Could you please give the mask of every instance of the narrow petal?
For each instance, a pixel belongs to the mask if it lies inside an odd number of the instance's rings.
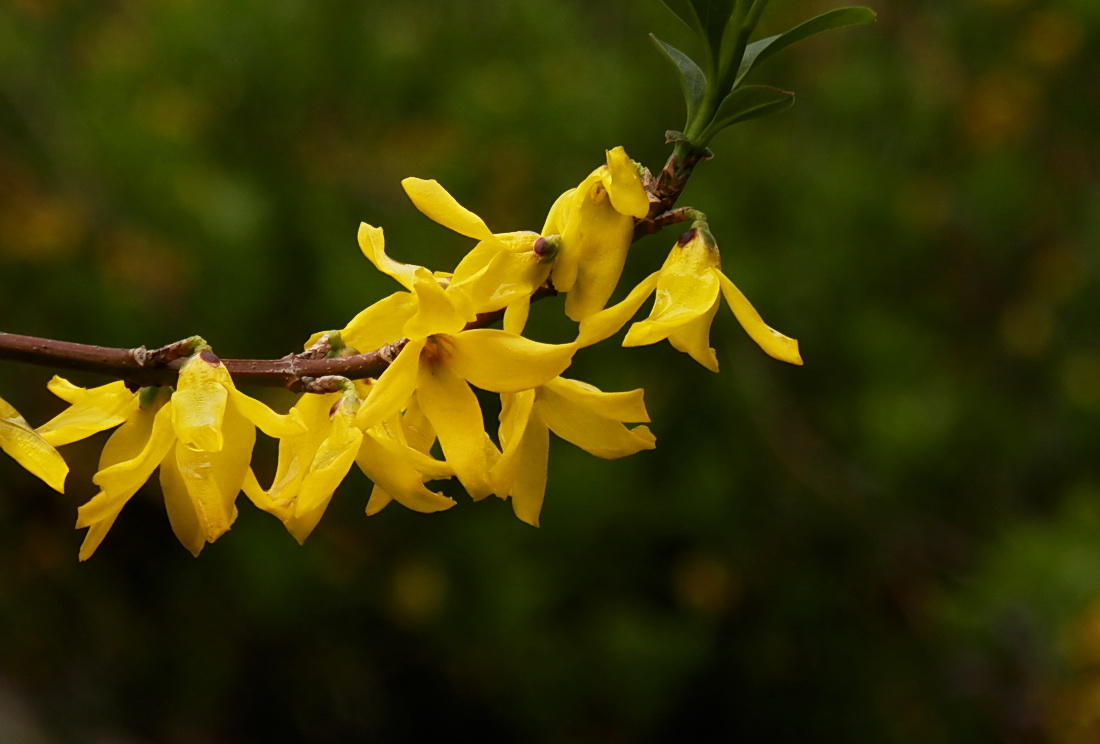
[[[747,334],[769,355],[776,359],[796,365],[803,365],[798,349],[798,343],[795,339],[789,338],[768,326],[744,295],[725,275],[719,272],[722,292],[733,313]]]
[[[643,449],[652,449],[655,445],[655,439],[646,426],[639,426],[632,430],[626,428],[620,421],[604,417],[584,405],[545,388],[539,391],[535,406],[539,416],[556,435],[594,455],[607,459],[614,459],[633,454]]]
[[[700,261],[699,257],[705,255],[705,250],[684,250],[676,246],[660,271],[656,286],[654,306],[648,319],[632,326],[623,342],[624,347],[647,345],[665,339],[678,328],[708,314],[712,317],[717,304],[720,290],[718,272]]]
[[[502,447],[501,456],[493,467],[491,473],[491,479],[495,493],[503,497],[509,494],[520,470],[523,466],[521,455],[522,441],[530,419],[535,399],[535,390],[528,390],[517,393],[501,394],[501,409],[498,436]]]
[[[506,332],[520,335],[525,328],[530,312],[530,297],[521,297],[510,302],[506,308],[502,326]]]
[[[294,436],[304,432],[306,427],[299,413],[293,409],[286,415],[278,414],[264,403],[241,392],[233,386],[229,388],[229,402],[245,418],[258,427],[268,436],[274,438],[281,438]]]
[[[566,191],[557,198],[551,207],[544,223],[541,235],[545,236],[556,235],[561,235],[568,219],[569,210],[571,209],[573,197],[578,189],[574,188]]]
[[[404,189],[416,208],[432,220],[460,234],[479,240],[493,240],[493,235],[482,219],[464,207],[436,181],[409,177],[401,182]]]
[[[64,493],[64,484],[68,471],[68,467],[61,455],[41,436],[31,428],[24,418],[6,401],[0,398],[0,448],[10,456],[22,467],[60,493]]]
[[[454,500],[426,489],[421,474],[400,457],[394,457],[393,452],[382,444],[380,439],[369,433],[362,440],[356,462],[367,477],[375,483],[367,508],[367,515],[373,515],[382,509],[392,498],[408,508],[423,513],[432,513],[450,508],[455,504]]]
[[[173,426],[177,437],[184,446],[196,451],[217,452],[223,447],[222,424],[232,380],[227,370],[217,357],[208,352],[200,352],[187,360],[180,369],[178,386],[172,396]]]
[[[416,295],[410,292],[396,292],[366,308],[355,316],[341,332],[344,343],[362,353],[375,350],[402,337],[405,323],[416,313],[418,305]],[[307,344],[307,348],[318,339],[314,336]]]
[[[341,393],[307,394],[301,396],[293,408],[306,425],[305,432],[280,439],[276,472],[271,487],[267,492],[274,508],[281,509],[292,515],[301,489],[301,485],[322,442],[328,435],[331,428],[332,420],[329,415],[333,405],[340,401]]]
[[[435,429],[446,460],[473,499],[478,500],[492,493],[489,475],[491,463],[484,443],[488,438],[485,433],[481,410],[477,398],[464,380],[448,364],[438,362],[421,365],[417,380],[417,397],[423,410]],[[398,494],[387,488],[391,495],[398,499]]]
[[[367,429],[399,413],[405,406],[416,388],[421,353],[426,343],[425,338],[409,342],[371,387],[371,391],[358,412],[356,424],[360,429]]]
[[[206,535],[200,522],[195,505],[187,488],[174,456],[170,455],[162,462],[159,473],[159,479],[171,528],[179,541],[196,558],[206,544]]]
[[[363,434],[354,424],[354,414],[339,409],[334,416],[329,434],[321,443],[311,464],[309,472],[303,481],[302,489],[295,508],[295,516],[300,518],[315,510],[323,512],[336,489],[347,475],[358,453]]]
[[[119,512],[117,510],[114,515],[90,525],[85,535],[79,550],[78,560],[82,562],[88,560],[94,553],[104,539],[116,520]]]
[[[539,386],[559,375],[568,367],[576,349],[573,344],[544,344],[498,329],[473,329],[446,338],[450,348],[449,366],[461,377],[476,387],[498,393],[515,392]]]
[[[597,182],[573,210],[562,238],[562,245],[554,272],[554,285],[560,290],[568,292],[565,307],[566,315],[576,322],[603,309],[618,284],[633,235],[633,218],[619,213],[612,207],[603,184]],[[577,262],[576,282],[566,290],[559,283],[562,261],[568,255],[575,255]]]
[[[358,240],[360,248],[363,253],[379,271],[392,277],[408,290],[412,291],[417,266],[398,262],[390,258],[385,252],[385,246],[383,229],[361,222],[358,233]]]
[[[549,445],[549,430],[536,411],[530,418],[517,450],[516,461],[518,466],[509,493],[515,515],[522,521],[535,527],[539,527],[539,519],[546,489]]]
[[[716,301],[708,312],[682,325],[674,330],[668,335],[668,339],[673,348],[688,354],[695,360],[707,369],[713,372],[718,373],[718,363],[715,351],[710,345],[709,334],[713,319],[718,310],[719,302]]]
[[[48,385],[51,391],[71,404],[69,408],[38,428],[38,432],[47,442],[56,447],[83,439],[124,422],[138,408],[138,396],[119,381],[91,389],[80,388],[59,377],[55,376]]]
[[[606,152],[607,160],[607,176],[605,183],[613,206],[619,213],[638,219],[643,219],[648,215],[650,203],[637,168],[627,155],[623,147],[620,146]]]
[[[645,423],[651,421],[643,400],[644,391],[640,389],[624,392],[604,392],[587,382],[559,377],[546,384],[541,390],[551,392],[602,417],[623,422]]]
[[[658,280],[659,272],[654,272],[635,287],[623,301],[584,318],[580,324],[576,345],[581,348],[593,345],[608,338],[618,332],[636,313],[641,306],[654,290]]]
[[[224,417],[225,446],[218,452],[195,451],[179,443],[175,448],[175,460],[207,542],[212,542],[229,530],[237,515],[235,500],[242,487],[248,470],[255,439],[255,427],[242,415],[233,408],[228,408]]]
[[[101,458],[101,468],[93,477],[92,481],[107,493],[135,493],[148,478],[166,456],[176,439],[172,425],[172,409],[174,404],[171,400],[157,410],[148,434],[139,453],[129,459],[108,464]],[[112,437],[108,442],[109,447],[116,437],[127,437],[118,447],[129,446],[129,441],[137,439],[137,431],[124,434],[125,424]]]

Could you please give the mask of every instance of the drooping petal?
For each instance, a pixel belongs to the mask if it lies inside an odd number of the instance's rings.
[[[635,287],[621,302],[586,317],[581,321],[577,338],[575,344],[580,348],[593,345],[608,338],[618,332],[637,311],[654,290],[657,284],[659,272],[654,272]]]
[[[402,186],[417,209],[434,221],[460,234],[479,240],[493,240],[493,234],[481,218],[461,205],[436,181],[410,177],[402,180]]]
[[[180,368],[178,385],[172,397],[173,426],[177,437],[183,446],[197,451],[214,452],[221,450],[223,443],[222,425],[228,398],[228,390],[232,385],[231,377],[219,359],[207,350],[189,358]]]
[[[759,314],[739,289],[723,274],[719,271],[722,293],[738,321],[749,336],[769,355],[776,359],[796,365],[803,365],[798,349],[798,342],[774,330],[765,323]]]
[[[367,429],[400,412],[404,407],[416,388],[417,382],[417,371],[420,365],[420,356],[426,342],[425,338],[409,342],[371,387],[371,391],[357,414],[356,425],[361,429]]]
[[[572,379],[558,377],[546,384],[540,392],[549,391],[599,416],[621,422],[646,423],[651,421],[644,403],[644,391],[640,389],[623,392],[604,392],[589,383]]]
[[[476,387],[498,393],[515,392],[536,387],[557,376],[568,367],[575,352],[574,344],[547,344],[533,341],[518,335],[495,329],[473,329],[446,338],[446,342],[450,347],[449,366],[461,377]]]
[[[710,371],[718,373],[718,364],[715,350],[710,346],[709,337],[710,329],[720,303],[716,301],[708,312],[678,327],[668,335],[669,342],[676,350],[689,354],[693,359]]]
[[[654,306],[647,320],[632,325],[622,345],[628,347],[652,344],[666,338],[678,328],[700,317],[712,312],[717,303],[720,290],[718,272],[711,265],[717,256],[700,241],[691,241],[684,245],[677,245],[673,248],[660,271],[656,286]]]
[[[424,513],[432,513],[450,508],[455,504],[454,500],[425,488],[422,474],[400,455],[396,455],[392,448],[385,446],[385,438],[368,432],[363,438],[355,461],[367,477],[375,483],[367,508],[368,516],[375,514],[393,499],[410,509]]]
[[[493,492],[488,473],[492,464],[485,443],[489,439],[485,433],[481,410],[477,398],[464,379],[452,369],[449,363],[436,361],[420,365],[416,387],[420,406],[434,427],[447,462],[472,498],[479,500]]]
[[[193,556],[197,557],[207,542],[206,534],[200,521],[195,504],[187,488],[174,455],[170,455],[160,464],[159,479],[171,528],[179,541]]]
[[[509,493],[522,465],[520,455],[522,440],[529,422],[535,399],[535,389],[514,393],[501,394],[501,411],[499,417],[498,437],[501,444],[501,455],[491,472],[491,479],[495,492],[503,498]]]
[[[36,432],[16,410],[16,409],[0,398],[0,448],[14,459],[22,467],[43,481],[56,491],[63,493],[68,467],[61,455],[40,435]]]
[[[127,492],[134,493],[145,482],[165,457],[176,440],[172,425],[174,398],[159,408],[154,415],[152,425],[139,453],[130,459],[118,461],[107,465],[105,457],[101,462],[101,469],[91,478],[107,495]],[[107,445],[116,437],[123,437],[125,426],[118,430]],[[138,430],[124,436],[137,438]],[[85,506],[91,507],[91,502]]]
[[[405,323],[416,313],[418,305],[416,295],[410,292],[396,292],[371,305],[356,315],[341,332],[344,343],[362,353],[372,351],[388,343],[392,343],[402,337]],[[306,345],[307,349],[316,341],[320,334],[315,334]]]
[[[655,439],[646,426],[639,426],[632,430],[625,427],[621,420],[600,415],[603,409],[601,405],[589,405],[595,396],[567,397],[550,388],[545,387],[539,390],[535,405],[535,410],[548,427],[558,436],[596,456],[608,459],[620,458],[655,446]],[[613,410],[617,404],[617,400],[606,407]]]
[[[407,408],[401,419],[402,433],[407,444],[417,451],[426,453],[430,450],[436,439],[435,430],[421,409],[417,398],[415,394],[409,399]]]
[[[56,375],[48,384],[49,389],[57,396],[70,403],[70,407],[36,429],[44,440],[56,447],[83,439],[124,422],[138,408],[138,396],[121,381],[90,389],[81,388]]]
[[[79,560],[83,561],[89,559],[105,537],[121,510],[141,485],[141,481],[121,491],[102,491],[78,509],[77,528],[88,528],[79,552]],[[147,407],[139,407],[128,420],[113,433],[104,446],[99,461],[100,470],[131,460],[141,454],[150,439],[160,403]]]
[[[539,518],[544,499],[546,486],[549,446],[549,431],[537,411],[533,411],[518,445],[515,457],[517,468],[508,492],[511,499],[514,513],[522,521],[535,527],[539,527]]]
[[[633,218],[620,213],[613,208],[602,182],[597,181],[573,209],[562,237],[561,247],[553,276],[554,285],[559,290],[568,292],[565,305],[566,316],[575,321],[580,321],[589,315],[602,310],[613,293],[621,275],[633,234]],[[558,280],[564,275],[560,273],[566,255],[576,257],[576,281],[565,291]]]
[[[415,272],[420,267],[395,261],[386,254],[383,229],[361,222],[358,233],[358,242],[362,252],[378,270],[392,277],[407,289],[411,291],[413,287]]]
[[[206,542],[212,542],[229,530],[237,515],[236,496],[241,491],[249,465],[256,435],[254,425],[233,407],[226,409],[223,425],[226,445],[218,452],[196,451],[179,442],[174,449],[175,461],[184,485],[190,497]]]
[[[266,491],[268,505],[257,504],[264,510],[274,514],[285,522],[285,517],[292,517],[302,485],[322,441],[328,436],[332,423],[329,413],[340,398],[340,393],[324,394],[306,394],[301,396],[293,408],[306,424],[305,430],[299,434],[280,439],[276,472],[271,487]]]
[[[607,160],[607,175],[604,180],[613,206],[619,213],[639,219],[645,218],[648,214],[650,206],[648,197],[637,168],[627,155],[623,147],[619,146],[606,152]]]
[[[319,446],[302,485],[302,489],[295,508],[295,516],[300,519],[313,511],[323,512],[336,489],[347,475],[358,453],[363,434],[354,424],[354,410],[345,410],[342,406],[333,415],[330,432]]]
[[[506,332],[521,335],[526,325],[529,316],[531,303],[529,297],[521,297],[509,303],[505,310],[502,326]]]
[[[577,214],[584,202],[588,201],[588,194],[601,180],[598,172],[594,172],[583,180],[578,187],[561,195],[552,207],[541,234],[546,235],[559,234],[562,238],[552,275],[553,286],[560,292],[570,292],[577,280],[580,265],[585,249],[584,242],[578,239],[584,234],[578,227]]]

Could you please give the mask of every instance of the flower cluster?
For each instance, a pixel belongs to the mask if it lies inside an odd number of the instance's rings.
[[[413,204],[430,219],[477,242],[450,274],[400,262],[387,255],[383,230],[363,223],[357,241],[367,259],[401,288],[357,314],[342,330],[314,334],[306,348],[325,342],[336,356],[386,348],[392,360],[376,379],[329,378],[324,392],[305,393],[285,415],[238,391],[227,368],[200,338],[193,342],[174,388],[129,388],[121,381],[86,390],[55,377],[48,387],[70,407],[36,430],[0,399],[0,446],[30,471],[60,491],[68,469],[54,448],[118,426],[106,443],[93,481],[101,490],[78,510],[77,528],[88,528],[79,556],[83,561],[95,551],[123,507],[157,469],[171,526],[181,543],[194,554],[229,530],[237,514],[236,499],[241,491],[259,508],[277,517],[300,543],[313,531],[337,488],[355,464],[374,483],[365,511],[373,515],[393,501],[425,514],[451,508],[455,501],[427,484],[454,477],[474,501],[493,495],[510,500],[516,516],[537,526],[546,488],[550,432],[602,459],[624,457],[655,446],[641,390],[609,393],[564,375],[578,350],[610,338],[627,324],[651,295],[656,295],[649,317],[629,327],[623,346],[649,345],[665,339],[713,372],[719,368],[708,335],[722,295],[749,336],[774,358],[801,365],[796,342],[769,328],[721,269],[718,249],[702,215],[693,211],[694,224],[676,243],[663,266],[615,304],[607,306],[619,284],[636,224],[649,216],[651,202],[643,172],[620,147],[607,152],[606,162],[555,201],[540,233],[527,231],[496,233],[434,181],[408,178],[402,184]],[[574,341],[554,345],[524,336],[533,296],[551,290],[565,294],[564,313],[578,324]],[[279,440],[277,470],[270,484],[260,484],[250,465],[257,428]],[[487,428],[476,389],[500,396],[499,426]],[[504,316],[502,329],[482,327],[493,314]]]

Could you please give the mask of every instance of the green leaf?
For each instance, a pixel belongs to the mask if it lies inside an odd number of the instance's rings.
[[[650,34],[650,37],[664,57],[670,61],[676,68],[684,97],[687,110],[687,123],[691,122],[704,94],[706,86],[706,77],[696,63],[684,53]]]
[[[722,101],[712,121],[705,130],[701,139],[704,144],[721,130],[736,123],[777,113],[790,108],[794,103],[794,93],[769,86],[759,85],[750,85],[737,88]]]
[[[709,59],[718,59],[724,33],[733,13],[734,7],[734,0],[690,0],[700,24],[702,31],[701,37],[710,50]],[[739,2],[750,2],[750,0],[739,0]]]
[[[663,4],[672,12],[694,32],[702,38],[705,38],[705,32],[697,14],[692,0],[662,0]]]
[[[745,76],[760,63],[769,57],[796,42],[825,31],[846,26],[869,24],[875,20],[876,14],[867,7],[846,7],[832,10],[811,19],[781,34],[756,41],[747,47],[734,82],[735,88]]]

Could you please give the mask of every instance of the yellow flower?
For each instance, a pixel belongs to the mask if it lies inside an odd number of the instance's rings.
[[[528,231],[494,234],[480,217],[464,207],[435,180],[405,178],[402,185],[413,204],[430,219],[460,234],[478,240],[477,244],[458,264],[450,280],[448,291],[461,291],[471,298],[477,313],[496,311],[529,296],[545,282],[553,264],[554,253],[548,250],[546,240],[536,233]]]
[[[480,406],[471,386],[497,393],[517,392],[537,387],[554,378],[568,367],[575,349],[574,345],[552,345],[535,342],[506,331],[491,329],[475,329],[451,334],[441,333],[409,341],[395,360],[378,379],[359,412],[357,423],[364,430],[391,419],[409,406],[415,391],[417,404],[437,436],[448,464],[472,498],[480,500],[494,491],[488,473],[499,453],[485,431]]]
[[[581,324],[577,345],[587,346],[605,339],[619,330],[636,311],[649,295],[656,292],[653,309],[647,319],[631,326],[622,346],[648,345],[667,338],[674,348],[688,354],[709,370],[718,372],[718,365],[714,350],[709,345],[710,326],[720,304],[719,293],[723,296],[746,333],[769,355],[779,360],[798,365],[802,364],[797,341],[769,327],[741,292],[721,271],[719,251],[713,237],[702,221],[697,221],[696,226],[682,235],[659,271],[646,278],[622,302],[588,318]]]
[[[110,436],[101,454],[100,467],[92,481],[102,490],[78,510],[77,528],[90,528],[80,549],[80,561],[91,557],[124,506],[159,466],[160,480],[170,524],[179,541],[195,555],[229,529],[237,514],[235,500],[247,475],[257,425],[269,436],[280,437],[298,434],[303,428],[299,415],[282,416],[236,389],[227,370],[211,352],[205,350],[189,358],[180,369],[178,388],[167,401],[163,391],[152,387],[131,395],[137,405],[127,406],[118,390],[108,386],[83,392],[71,413],[69,426],[51,426],[48,431],[58,441],[72,441],[118,424],[118,408],[129,409],[121,426]],[[92,412],[97,408],[104,411],[102,422],[96,426]],[[59,388],[76,398],[71,385]]]
[[[32,428],[28,424],[24,418],[9,404],[0,397],[0,448],[14,459],[18,464],[57,491],[63,493],[68,467],[64,460],[51,444]]]
[[[634,220],[645,218],[649,210],[649,200],[636,168],[621,146],[606,152],[607,162],[587,177],[578,187],[562,194],[552,207],[542,231],[544,235],[561,234],[561,245],[552,274],[552,281],[556,290],[568,293],[564,310],[569,318],[579,321],[603,308],[617,286],[633,236]]]
[[[435,477],[450,477],[450,471],[446,466],[419,452],[413,452],[402,442],[393,441],[379,426],[364,434],[355,424],[361,394],[369,391],[369,383],[361,382],[353,385],[349,381],[349,389],[343,392],[305,395],[293,406],[307,426],[305,432],[280,439],[277,471],[272,486],[265,491],[257,483],[251,471],[245,476],[244,491],[254,504],[279,518],[299,543],[303,543],[321,518],[335,490],[355,462],[375,482],[378,499],[394,498],[416,510],[426,512],[449,508],[454,501],[424,489],[421,467]]]
[[[605,393],[584,382],[557,377],[536,389],[503,396],[499,433],[503,452],[492,472],[492,480],[496,493],[503,498],[511,496],[514,513],[524,522],[537,527],[545,492],[550,431],[593,455],[607,459],[618,459],[655,446],[655,438],[645,425],[627,429],[623,422],[649,422],[649,417],[644,406],[642,389],[619,393]]]

